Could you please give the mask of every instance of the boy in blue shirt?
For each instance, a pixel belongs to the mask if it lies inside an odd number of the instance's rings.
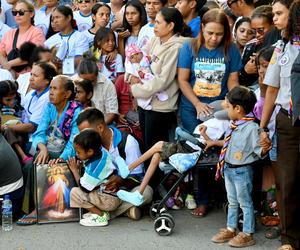
[[[74,146],[78,158],[83,161],[84,173],[81,178],[79,174],[79,165],[74,158],[70,158],[68,161],[69,166],[79,187],[72,188],[70,202],[71,207],[85,208],[90,212],[83,215],[83,219],[80,220],[80,224],[84,226],[104,226],[108,225],[109,215],[108,211],[113,211],[120,205],[120,201],[116,196],[104,192],[105,184],[114,171],[114,167],[110,156],[107,150],[102,147],[100,135],[94,129],[85,129],[78,134],[74,139]]]
[[[216,145],[223,146],[220,154],[220,158],[217,167],[216,179],[223,175],[225,179],[225,184],[229,205],[227,219],[227,229],[221,229],[219,233],[212,238],[213,243],[221,243],[228,242],[231,247],[245,247],[256,244],[252,236],[255,230],[255,223],[253,203],[251,195],[253,174],[252,163],[264,157],[271,148],[271,141],[259,143],[259,134],[260,130],[258,125],[254,121],[254,116],[252,111],[256,102],[256,98],[254,93],[245,87],[239,86],[234,88],[227,94],[226,101],[228,115],[231,120],[231,124],[225,135],[225,140],[221,141],[215,141],[207,140],[207,146],[210,147]],[[236,232],[238,219],[239,207],[242,209],[244,217],[243,230],[237,234]]]

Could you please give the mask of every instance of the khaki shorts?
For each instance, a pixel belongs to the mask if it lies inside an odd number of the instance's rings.
[[[179,142],[174,143],[170,142],[164,142],[162,148],[162,152],[160,152],[160,155],[162,159],[162,161],[167,161],[169,157],[173,155],[173,154],[180,153],[186,153],[186,151]]]
[[[74,187],[71,191],[70,205],[71,207],[82,208],[90,208],[94,206],[98,208],[100,210],[110,212],[108,211],[113,211],[118,208],[121,203],[121,201],[119,198],[112,195],[103,193],[99,193],[98,190],[93,191],[89,193],[87,193],[83,191],[79,188],[78,187]]]

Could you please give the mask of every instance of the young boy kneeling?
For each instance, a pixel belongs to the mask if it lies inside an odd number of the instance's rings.
[[[82,178],[79,174],[79,166],[74,158],[69,159],[68,163],[70,168],[79,187],[74,187],[71,191],[70,206],[72,207],[85,208],[90,212],[83,215],[83,219],[80,220],[80,224],[84,226],[104,226],[108,225],[109,215],[108,211],[113,211],[119,206],[121,202],[117,197],[107,193],[101,192],[106,188],[102,186],[107,182],[109,176],[113,173],[114,169],[110,155],[101,145],[101,139],[98,133],[91,129],[86,129],[79,133],[74,139],[74,146],[77,156],[83,163],[85,169]]]
[[[226,229],[221,229],[219,233],[212,238],[212,241],[216,243],[223,243],[229,241],[229,245],[235,247],[244,247],[256,244],[252,236],[255,230],[255,221],[253,203],[251,195],[253,185],[252,184],[253,174],[252,163],[265,156],[271,147],[271,142],[259,144],[259,126],[254,121],[254,116],[252,111],[256,102],[256,98],[253,92],[246,88],[240,86],[232,89],[228,94],[226,99],[229,119],[231,119],[231,124],[225,135],[225,140],[221,141],[207,141],[207,145],[212,146],[216,145],[223,146],[217,168],[216,178],[219,178],[221,174],[224,174],[227,197],[229,203]],[[238,221],[239,207],[241,208],[244,216],[243,230],[238,235],[236,231]]]

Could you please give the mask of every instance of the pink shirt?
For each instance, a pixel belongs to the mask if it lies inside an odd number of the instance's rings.
[[[45,39],[45,37],[41,29],[34,26],[31,26],[25,33],[21,34],[18,35],[17,46],[19,49],[21,45],[26,42],[31,42],[38,46],[43,46]],[[13,29],[5,33],[0,44],[0,51],[2,54],[7,56],[8,54],[12,49],[14,37],[15,33],[17,29]]]

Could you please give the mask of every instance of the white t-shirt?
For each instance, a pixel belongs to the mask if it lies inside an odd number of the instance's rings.
[[[47,10],[46,5],[35,12],[34,21],[35,26],[41,28],[45,36],[46,36],[47,33],[49,28],[50,22],[50,18],[51,14],[50,12],[47,16],[46,11]]]
[[[1,20],[0,22],[0,40],[1,42],[2,38],[6,32],[10,30],[11,29],[8,25],[4,24]]]
[[[83,31],[82,30],[82,35],[83,33],[86,37],[89,45],[89,49],[90,48],[93,46],[95,34],[91,33],[88,29]]]
[[[12,75],[8,70],[4,69],[0,69],[0,81],[11,80],[13,81],[14,79]]]
[[[88,51],[89,50],[89,46],[88,41],[85,35],[80,32],[76,30],[75,30],[70,34],[66,35],[62,35],[59,33],[55,34],[45,41],[45,46],[50,49],[54,47],[58,48],[56,55],[62,60],[68,57],[82,56],[84,52]],[[58,56],[59,53],[60,56]]]
[[[30,82],[29,82],[31,74],[30,72],[25,72],[27,73],[20,74],[16,81],[18,82],[18,92],[21,96],[21,105],[24,106],[23,103],[25,96],[27,93],[27,92]]]
[[[117,54],[117,55],[114,62],[113,61],[111,65],[109,70],[105,65],[105,63],[106,55],[101,56],[99,65],[97,66],[99,67],[99,71],[109,79],[112,81],[116,80],[117,76],[117,74],[125,72],[124,71],[124,69],[122,57],[120,54]]]
[[[92,16],[91,12],[88,16],[84,16],[79,10],[74,12],[73,11],[74,18],[78,27],[78,31],[82,32],[83,31],[87,30],[91,28],[93,24]]]
[[[24,109],[22,117],[22,122],[25,123],[31,123],[36,126],[40,123],[43,115],[43,111],[46,106],[49,102],[49,91],[50,87],[47,87],[43,92],[39,94],[38,95],[36,91],[31,91],[24,96],[24,101],[22,102]],[[28,135],[30,136],[29,141],[31,141],[31,134]]]
[[[151,38],[155,36],[154,31],[154,24],[152,23],[148,23],[142,27],[140,31],[138,36],[138,40],[137,44],[139,48],[140,48],[144,47]]]

